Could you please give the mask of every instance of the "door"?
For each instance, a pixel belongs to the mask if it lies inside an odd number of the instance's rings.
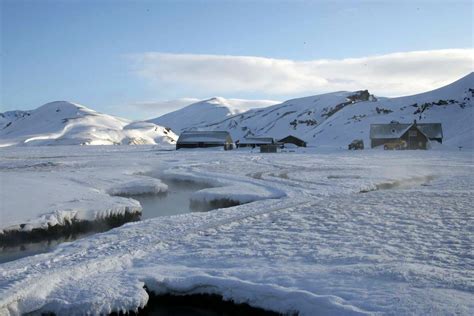
[[[416,130],[410,130],[408,136],[408,148],[411,149],[418,149],[418,131]]]

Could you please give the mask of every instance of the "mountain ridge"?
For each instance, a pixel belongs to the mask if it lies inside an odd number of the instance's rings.
[[[267,100],[255,100],[233,99],[226,99],[222,97],[214,97],[196,102],[178,110],[177,110],[146,121],[149,122],[169,127],[179,133],[186,129],[211,121],[215,121],[240,113],[244,112],[250,108],[258,108],[263,106],[261,105],[271,105],[279,102]]]
[[[310,145],[317,146],[346,147],[353,139],[363,139],[365,143],[369,143],[369,132],[370,124],[381,123],[388,123],[392,121],[409,122],[416,120],[423,122],[442,122],[448,146],[474,148],[472,139],[473,125],[474,72],[464,77],[448,85],[431,91],[409,96],[392,98],[375,96],[364,90],[352,92],[342,91],[291,99],[281,103],[261,109],[251,110],[228,117],[223,120],[212,122],[190,127],[189,129],[204,130],[225,130],[230,132],[235,141],[247,136],[256,136],[281,138],[291,134],[307,141]],[[353,99],[352,96],[362,93],[364,97]]]
[[[98,112],[79,104],[66,101],[54,101],[45,104],[32,111],[12,111],[1,113],[0,138],[0,147],[15,145],[23,146],[40,145],[100,145],[123,144],[151,144],[170,145],[176,142],[177,136],[169,129],[150,123],[138,124],[129,120]]]
[[[193,103],[181,109],[147,121],[132,121],[97,112],[82,105],[65,101],[50,102],[32,111],[11,111],[0,113],[0,146],[15,145],[106,144],[173,144],[178,137],[168,128],[173,127],[177,134],[185,130],[220,130],[229,131],[235,141],[247,136],[256,136],[282,138],[290,134],[303,139],[311,146],[324,146],[344,148],[354,139],[362,139],[367,145],[370,141],[369,136],[370,124],[393,122],[408,123],[415,121],[426,123],[442,123],[445,137],[443,143],[451,147],[473,148],[474,131],[473,127],[474,73],[472,72],[459,80],[440,88],[415,95],[391,98],[372,95],[368,90],[334,92],[292,99],[268,106],[242,111],[237,104],[233,110],[231,102],[258,102],[254,100],[228,99],[216,97]]]

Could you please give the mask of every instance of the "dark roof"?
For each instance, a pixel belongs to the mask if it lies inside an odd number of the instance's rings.
[[[388,124],[371,124],[370,129],[370,139],[392,139],[399,138],[409,129],[415,124],[418,129],[430,139],[439,139],[443,138],[442,128],[441,123],[412,123],[408,124],[394,123]]]
[[[416,124],[417,128],[429,138],[432,139],[438,138],[436,139],[442,139],[443,137],[442,127],[441,123],[424,123],[420,124]]]
[[[186,131],[181,133],[178,139],[177,143],[193,143],[200,142],[218,144],[224,144],[228,142],[232,142],[231,136],[230,136],[229,132],[225,131]]]
[[[279,141],[278,139],[278,142],[282,142],[286,140],[295,139],[297,140],[305,143],[306,142],[302,139],[292,135],[289,135],[285,137],[280,139]]]
[[[244,138],[238,142],[240,143],[238,144],[272,144],[274,143],[274,139],[270,137],[249,137],[248,138]]]

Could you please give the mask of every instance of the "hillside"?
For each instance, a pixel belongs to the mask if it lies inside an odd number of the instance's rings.
[[[160,144],[165,145],[175,143],[176,135],[171,131],[155,124],[142,122],[131,123],[127,120],[96,112],[81,105],[63,101],[56,101],[44,105],[32,111],[11,111],[0,114],[0,147],[14,145],[99,145],[122,144]]]
[[[215,97],[209,99],[197,102],[187,106],[179,110],[171,112],[160,117],[149,120],[149,122],[163,126],[166,126],[179,133],[184,130],[212,122],[220,121],[239,113],[244,112],[252,108],[256,108],[273,105],[278,102],[266,100],[253,100],[231,99],[227,99],[220,97]]]
[[[429,92],[410,96],[394,98],[375,97],[366,90],[353,92],[337,92],[289,100],[263,109],[250,110],[213,123],[211,119],[197,126],[189,125],[188,128],[204,130],[228,130],[235,141],[246,136],[268,136],[279,138],[292,134],[305,140],[312,146],[346,147],[353,139],[362,138],[367,146],[370,142],[369,137],[370,124],[377,123],[388,123],[392,121],[409,122],[416,120],[423,123],[439,122],[443,124],[444,140],[445,145],[455,147],[462,146],[466,148],[474,148],[473,141],[473,122],[474,72],[449,85]]]

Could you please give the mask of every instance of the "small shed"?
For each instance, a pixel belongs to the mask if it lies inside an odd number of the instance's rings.
[[[279,145],[277,144],[265,144],[260,146],[260,152],[263,153],[277,153],[277,149]]]
[[[299,147],[306,147],[307,145],[307,143],[303,140],[292,135],[288,135],[288,136],[279,140],[278,139],[278,143],[289,144],[293,144]]]
[[[275,143],[274,139],[270,137],[248,137],[240,140],[236,142],[236,147],[238,148],[242,147],[242,148],[247,147],[256,148],[254,147],[259,147],[263,145],[270,145]]]
[[[186,131],[181,133],[177,141],[176,145],[176,149],[185,148],[201,148],[218,147],[222,147],[226,150],[233,149],[233,141],[229,132],[225,131]]]
[[[441,123],[415,123],[402,124],[397,122],[388,124],[371,124],[370,131],[371,147],[373,148],[383,145],[386,147],[396,142],[401,142],[406,145],[406,149],[427,149],[427,145],[428,141],[436,141],[442,144],[443,133]]]

